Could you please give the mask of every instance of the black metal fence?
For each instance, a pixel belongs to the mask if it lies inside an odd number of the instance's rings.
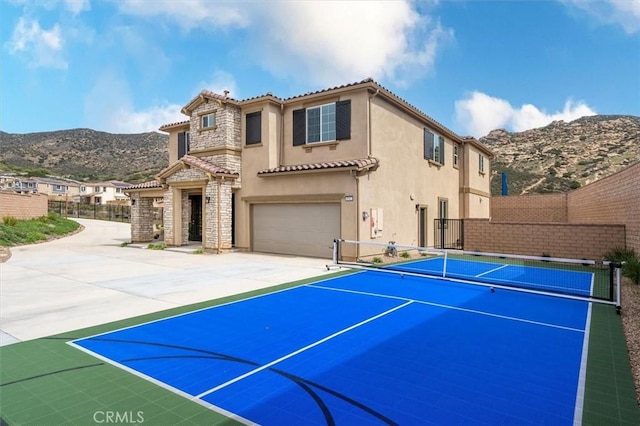
[[[75,203],[62,201],[49,201],[48,206],[48,211],[59,214],[66,217],[72,217],[125,222],[130,222],[130,206],[124,205],[108,205]]]
[[[463,249],[464,245],[464,223],[462,219],[434,219],[434,247],[444,249]]]

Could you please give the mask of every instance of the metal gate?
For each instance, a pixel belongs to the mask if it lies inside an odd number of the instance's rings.
[[[463,219],[434,219],[434,247],[444,249],[463,249],[464,244],[463,242],[464,238]]]

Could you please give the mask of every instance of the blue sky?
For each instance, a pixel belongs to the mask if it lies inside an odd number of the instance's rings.
[[[161,0],[0,0],[0,129],[14,134],[84,127],[117,133],[134,133],[157,130],[160,125],[185,119],[179,110],[203,88],[220,93],[226,89],[234,99],[244,99],[270,92],[283,98],[373,77],[376,81],[459,134],[480,137],[497,127],[517,131],[543,126],[556,119],[569,121],[586,114],[640,114],[640,0],[456,1],[394,1],[362,2]]]

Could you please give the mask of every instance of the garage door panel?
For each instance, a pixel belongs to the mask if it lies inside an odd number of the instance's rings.
[[[252,230],[254,251],[331,258],[333,240],[340,237],[340,204],[265,204],[253,206],[253,220]]]

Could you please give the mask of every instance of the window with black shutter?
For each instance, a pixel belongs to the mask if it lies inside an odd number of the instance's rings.
[[[336,102],[336,140],[341,140],[350,139],[351,115],[351,101],[349,100],[342,101]]]
[[[190,148],[189,146],[190,136],[189,132],[182,132],[178,133],[178,159],[182,158],[182,157],[188,153]]]
[[[246,145],[257,144],[261,143],[261,112],[255,112],[246,115]]]
[[[439,164],[444,165],[445,163],[445,138],[432,132],[425,128],[424,131],[424,159],[430,160]]]
[[[333,103],[293,111],[293,145],[296,146],[321,142],[327,142],[350,139],[351,115],[351,100],[346,100]]]

